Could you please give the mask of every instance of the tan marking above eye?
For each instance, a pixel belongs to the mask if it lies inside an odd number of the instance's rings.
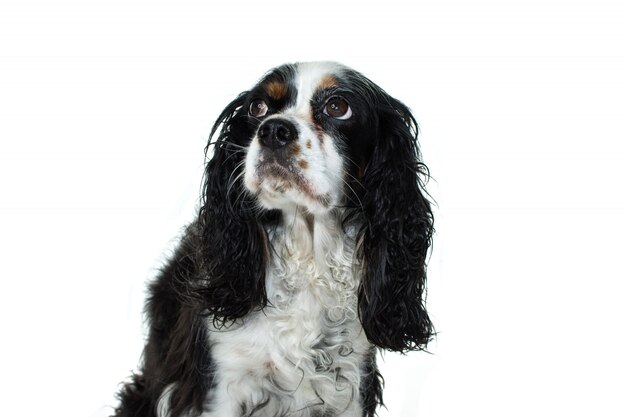
[[[337,86],[337,82],[336,78],[332,75],[328,74],[324,76],[321,78],[318,88],[320,90],[324,90],[332,88]]]
[[[299,160],[298,163],[301,169],[307,169],[309,166],[309,162],[305,160]]]
[[[275,100],[279,100],[285,97],[287,93],[287,86],[285,83],[278,81],[270,81],[264,86],[265,90],[270,97]]]

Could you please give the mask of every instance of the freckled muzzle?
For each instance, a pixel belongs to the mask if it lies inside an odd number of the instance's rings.
[[[289,115],[274,115],[263,121],[258,128],[247,155],[244,181],[248,190],[254,194],[263,207],[275,209],[286,209],[294,204],[303,206],[312,212],[322,212],[328,210],[334,200],[327,176],[326,157],[314,143],[315,133],[306,120],[302,120],[300,115]]]

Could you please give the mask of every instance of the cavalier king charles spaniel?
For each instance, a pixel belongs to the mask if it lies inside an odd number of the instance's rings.
[[[382,401],[382,378],[376,366],[377,349],[405,352],[424,349],[435,332],[425,307],[426,259],[433,232],[433,216],[424,186],[429,174],[418,149],[416,120],[406,106],[359,73],[335,62],[286,64],[270,71],[250,90],[239,95],[220,114],[211,132],[198,217],[186,229],[174,254],[149,288],[146,309],[149,331],[140,369],[122,387],[115,417],[189,417],[296,416],[300,417],[373,416]]]

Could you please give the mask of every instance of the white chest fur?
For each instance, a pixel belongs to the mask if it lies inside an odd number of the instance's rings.
[[[359,391],[362,363],[370,347],[359,321],[357,308],[358,266],[354,264],[354,241],[346,236],[337,219],[331,216],[313,220],[298,212],[291,218],[285,219],[285,226],[270,235],[273,251],[266,278],[266,287],[270,305],[261,311],[250,314],[244,321],[228,328],[212,329],[209,337],[217,376],[205,417],[238,417],[243,415],[266,416],[360,416]]]

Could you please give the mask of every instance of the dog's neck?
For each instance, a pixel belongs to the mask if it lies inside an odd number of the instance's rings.
[[[279,227],[270,235],[270,239],[275,249],[280,247],[290,259],[313,259],[318,267],[328,266],[328,256],[338,254],[346,250],[346,243],[352,250],[355,233],[355,227],[343,227],[343,209],[334,209],[322,214],[313,214],[300,206],[293,206],[293,210],[282,210],[282,221]]]

